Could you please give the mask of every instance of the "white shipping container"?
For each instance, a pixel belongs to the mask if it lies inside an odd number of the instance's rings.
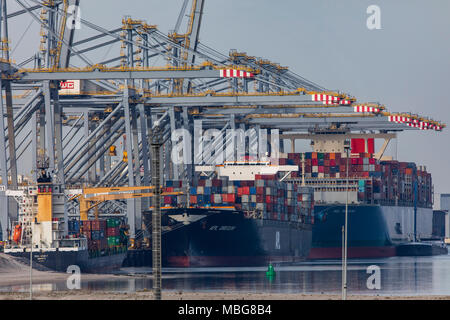
[[[265,185],[265,181],[263,180],[255,180],[255,186],[258,187],[264,187]]]
[[[266,209],[266,204],[264,203],[256,203],[256,209],[258,210],[265,211]]]
[[[222,203],[222,195],[220,194],[214,194],[214,203]]]

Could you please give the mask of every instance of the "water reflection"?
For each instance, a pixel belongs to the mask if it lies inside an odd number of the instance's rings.
[[[270,279],[266,275],[267,268],[213,268],[163,269],[163,289],[177,291],[208,291],[225,292],[232,291],[278,293],[317,293],[340,294],[342,277],[340,260],[328,260],[330,261],[308,262],[292,265],[275,265],[276,276]],[[450,295],[450,256],[436,256],[434,257],[397,257],[382,259],[353,259],[349,261],[348,272],[348,294],[397,295]],[[118,273],[123,276],[113,280],[98,280],[92,281],[82,280],[81,289],[96,291],[123,292],[132,292],[152,289],[151,268],[125,268]],[[366,268],[371,265],[376,265],[380,267],[381,273],[381,290],[368,290],[366,283],[369,275]],[[33,291],[63,291],[67,290],[65,281],[50,284],[34,285]],[[27,285],[0,288],[1,292],[25,292],[29,290]]]

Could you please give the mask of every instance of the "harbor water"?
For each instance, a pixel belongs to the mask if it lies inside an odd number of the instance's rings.
[[[275,277],[266,277],[267,267],[217,268],[163,268],[163,290],[182,292],[236,292],[265,293],[341,294],[342,267],[341,260],[325,260],[321,261],[310,261],[287,265],[275,265]],[[450,295],[450,255],[425,257],[396,257],[377,259],[350,259],[348,263],[348,294],[353,295],[407,296],[428,295]],[[129,293],[146,290],[151,291],[152,285],[151,268],[123,268],[115,274],[123,275],[113,280],[81,280],[81,289],[85,290]],[[32,291],[64,291],[68,290],[65,282],[35,284]],[[368,273],[368,266],[378,266],[380,274],[379,289],[370,289],[367,284],[372,273]],[[28,285],[0,287],[0,292],[28,292]]]

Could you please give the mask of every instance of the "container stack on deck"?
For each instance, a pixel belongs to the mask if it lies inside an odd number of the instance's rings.
[[[81,235],[87,238],[89,253],[95,256],[118,251],[125,250],[127,245],[126,240],[126,236],[124,232],[124,227],[119,219],[97,219],[95,220],[80,221],[78,220],[70,220],[68,225],[69,227],[69,237],[78,237]]]
[[[346,177],[346,169],[347,159],[339,153],[327,153],[307,152],[305,155],[305,178],[341,178]],[[353,155],[349,160],[349,177],[380,177],[381,175],[380,164],[373,158],[372,154],[366,153],[360,153],[362,154]],[[299,171],[292,173],[291,177],[301,177],[302,169],[302,155],[298,153],[289,153],[287,158],[280,159],[280,165],[299,165]]]
[[[426,172],[424,167],[417,167],[415,163],[401,162],[392,160],[382,161],[375,159],[371,153],[352,154],[348,161],[348,177],[351,181],[350,191],[358,191],[358,201],[365,203],[377,203],[387,205],[399,205],[412,206],[414,201],[414,182],[417,178],[417,205],[421,207],[432,207],[433,202],[432,193],[432,183],[431,174]],[[337,190],[344,188],[347,176],[347,159],[345,154],[308,152],[305,156],[304,164],[304,176],[308,181],[308,185],[324,182]],[[302,153],[289,153],[286,158],[279,159],[280,165],[298,165],[299,171],[291,173],[291,178],[302,178]]]
[[[189,206],[195,208],[209,207],[216,208],[232,208],[246,212],[253,212],[259,214],[263,219],[298,221],[303,221],[307,223],[312,223],[313,196],[310,189],[300,187],[294,184],[278,181],[277,175],[255,175],[255,180],[243,181],[230,181],[226,178],[214,179],[200,179],[195,181],[194,185],[189,188]],[[167,208],[176,206],[180,207],[187,206],[187,203],[180,202],[178,196],[164,196],[164,204]],[[164,192],[183,191],[183,185],[181,181],[167,181]]]

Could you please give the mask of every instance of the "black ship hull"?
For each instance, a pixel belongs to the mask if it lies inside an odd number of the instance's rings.
[[[246,216],[243,212],[231,210],[215,209],[177,209],[164,211],[167,218],[178,223],[163,227],[162,236],[162,267],[209,267],[242,266],[260,266],[268,263],[304,261],[308,255],[311,247],[312,235],[311,225],[295,222],[255,218]],[[128,261],[128,265],[133,265],[133,261]],[[130,260],[139,258],[129,256]]]
[[[94,257],[90,257],[88,250],[60,251],[53,250],[55,251],[37,251],[32,253],[33,263],[37,263],[55,271],[62,272],[66,272],[70,266],[78,266],[81,272],[94,273],[103,273],[113,271],[119,269],[122,265],[123,262],[126,257],[126,252]],[[7,252],[9,255],[26,259],[30,258],[30,251],[22,252]]]

